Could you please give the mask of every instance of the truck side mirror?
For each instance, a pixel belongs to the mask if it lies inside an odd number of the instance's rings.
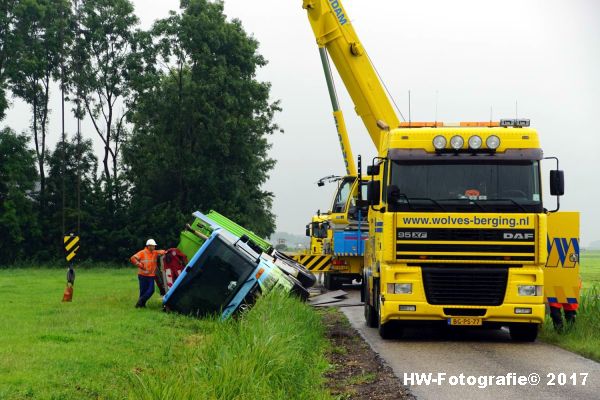
[[[564,171],[560,170],[550,170],[550,189],[551,195],[556,196],[560,196],[564,195]]]
[[[369,181],[367,184],[367,194],[369,205],[373,206],[381,204],[380,203],[380,192],[381,188],[380,185],[380,181],[374,180],[373,181]]]
[[[379,175],[380,171],[380,165],[371,165],[367,167],[367,175],[370,176],[375,176]]]
[[[397,203],[400,198],[400,191],[397,185],[389,185],[387,189],[387,203],[391,205],[393,205]]]
[[[305,235],[308,237],[312,236],[310,234],[310,229],[309,225],[306,226]]]

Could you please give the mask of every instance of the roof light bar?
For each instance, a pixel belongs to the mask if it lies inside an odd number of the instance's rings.
[[[451,138],[450,143],[451,147],[455,150],[461,150],[464,145],[464,139],[460,136],[456,135]]]

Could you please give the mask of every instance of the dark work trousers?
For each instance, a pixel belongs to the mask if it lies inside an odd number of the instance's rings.
[[[140,293],[138,301],[135,307],[145,307],[146,302],[150,299],[154,292],[154,288],[155,278],[153,277],[138,275]]]

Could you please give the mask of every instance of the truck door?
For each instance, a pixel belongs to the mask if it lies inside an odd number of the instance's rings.
[[[548,258],[544,270],[544,296],[546,301],[557,303],[579,303],[580,287],[579,268],[579,212],[557,212],[548,214],[548,236],[547,240]]]

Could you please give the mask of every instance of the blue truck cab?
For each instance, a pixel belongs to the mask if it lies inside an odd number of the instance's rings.
[[[163,305],[166,310],[199,317],[211,315],[219,315],[221,319],[226,319],[240,309],[253,304],[257,296],[278,287],[287,292],[292,292],[295,284],[276,266],[263,257],[245,243],[199,213],[197,213],[210,227],[211,233],[163,298]]]

